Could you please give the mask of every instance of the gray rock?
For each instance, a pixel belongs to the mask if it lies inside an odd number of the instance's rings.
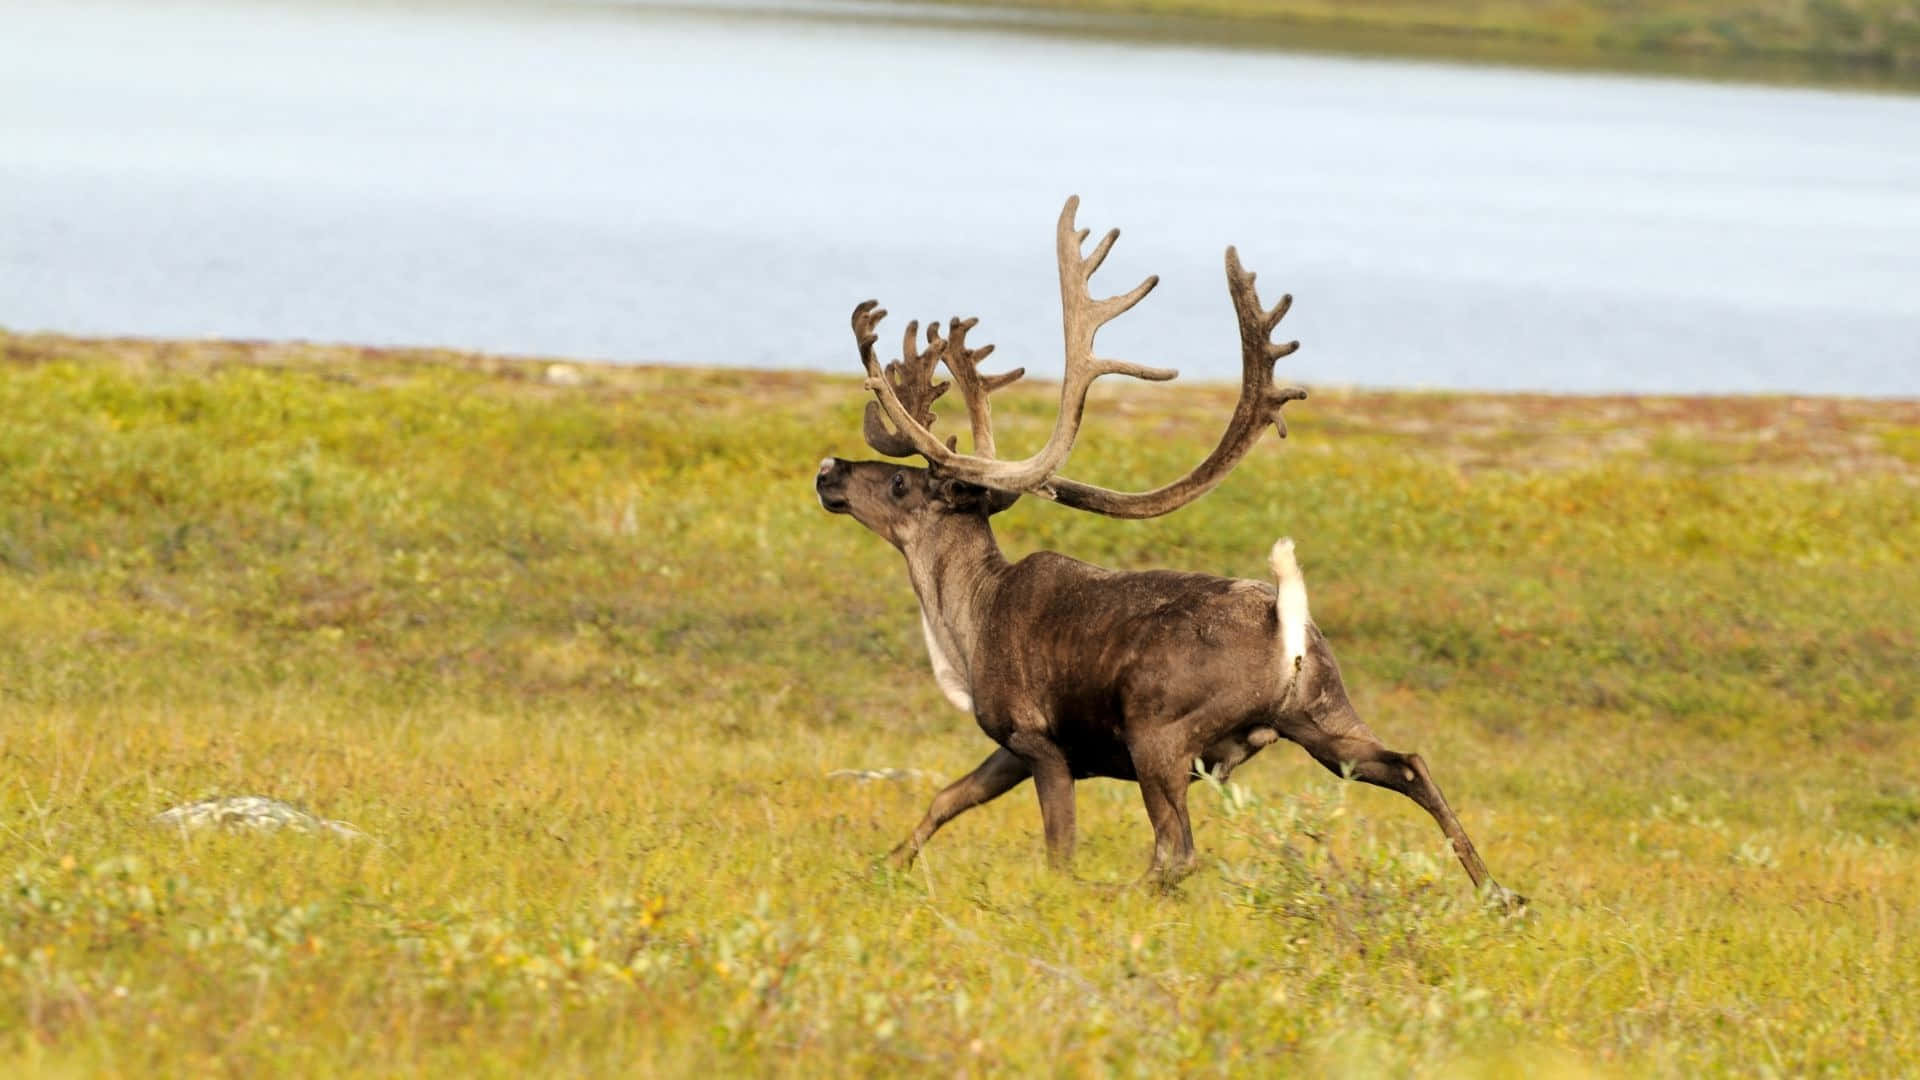
[[[351,839],[364,837],[364,833],[349,823],[321,818],[281,801],[257,795],[245,795],[209,799],[172,808],[155,815],[155,824],[187,830],[218,828],[271,832],[283,830],[305,833],[325,833]]]
[[[836,769],[827,774],[828,779],[852,779],[862,781],[884,780],[893,781],[912,781],[925,779],[929,775],[922,770],[899,768],[884,768],[880,769]]]

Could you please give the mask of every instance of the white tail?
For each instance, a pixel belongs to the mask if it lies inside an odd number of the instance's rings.
[[[1276,606],[1280,629],[1281,665],[1284,678],[1290,682],[1297,676],[1303,664],[1307,641],[1306,629],[1309,617],[1307,593],[1303,576],[1294,554],[1294,545],[1290,538],[1280,538],[1270,552],[1270,568],[1275,577],[1278,591]]]

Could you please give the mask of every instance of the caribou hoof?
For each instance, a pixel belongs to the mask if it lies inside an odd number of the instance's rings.
[[[1507,915],[1523,915],[1530,911],[1528,898],[1497,883],[1490,883],[1484,894],[1485,903],[1489,908],[1494,908]]]
[[[917,851],[909,841],[900,844],[886,854],[874,860],[873,865],[876,869],[884,868],[899,872],[903,872],[909,869],[917,856]]]

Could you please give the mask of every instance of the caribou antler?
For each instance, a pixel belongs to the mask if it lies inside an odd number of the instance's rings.
[[[928,327],[929,350],[923,355],[913,353],[914,326],[909,326],[902,362],[882,369],[872,351],[872,326],[884,313],[868,302],[855,311],[855,328],[874,401],[867,406],[867,436],[877,449],[896,457],[916,452],[951,476],[1009,494],[1032,493],[1070,507],[1122,518],[1146,518],[1167,514],[1211,490],[1238,464],[1271,422],[1285,438],[1284,404],[1307,396],[1300,386],[1274,386],[1274,362],[1298,349],[1298,342],[1275,343],[1271,336],[1292,305],[1290,294],[1268,310],[1257,297],[1254,274],[1242,268],[1235,248],[1226,249],[1226,276],[1241,331],[1243,362],[1242,390],[1234,414],[1215,449],[1182,479],[1145,492],[1121,492],[1057,476],[1078,435],[1089,387],[1102,374],[1124,374],[1150,381],[1172,380],[1177,372],[1096,356],[1093,342],[1099,328],[1136,306],[1158,283],[1153,275],[1127,293],[1095,301],[1086,287],[1120,235],[1111,229],[1088,255],[1082,251],[1088,232],[1074,227],[1079,197],[1069,197],[1058,221],[1056,241],[1061,286],[1066,365],[1059,412],[1047,444],[1035,455],[1018,461],[997,460],[986,396],[1023,375],[1023,368],[1004,375],[982,376],[975,366],[994,346],[968,351],[963,338],[978,320],[953,319],[943,340],[935,324]],[[931,433],[931,404],[948,385],[930,383],[936,362],[944,362],[967,403],[974,439],[974,453],[964,454]],[[895,426],[887,429],[882,414]]]
[[[1024,376],[1024,368],[997,375],[983,375],[976,364],[994,351],[993,344],[970,350],[964,341],[967,334],[978,322],[977,318],[953,318],[943,339],[937,320],[926,327],[927,346],[924,352],[916,349],[917,320],[909,323],[903,335],[902,360],[881,366],[873,347],[877,341],[876,326],[888,313],[871,300],[857,306],[853,315],[853,329],[870,382],[881,378],[901,407],[916,419],[908,428],[929,429],[936,418],[931,406],[951,385],[932,381],[937,364],[944,363],[961,390],[969,412],[975,454],[991,458],[995,452],[987,396]],[[881,453],[898,457],[920,453],[916,443],[905,434],[888,428],[880,402],[868,402],[863,427],[868,443]],[[951,438],[942,447],[950,450],[954,444]]]
[[[981,375],[976,364],[992,353],[996,346],[989,344],[977,349],[966,349],[965,336],[978,322],[977,318],[961,319],[957,317],[949,321],[949,329],[942,356],[946,367],[958,386],[968,409],[972,434],[974,455],[992,459],[996,453],[987,396],[1021,378],[1025,372],[1024,367],[996,375]]]
[[[905,329],[901,361],[888,363],[883,370],[874,351],[877,324],[888,314],[873,299],[858,305],[853,311],[852,326],[870,385],[876,380],[888,387],[893,399],[904,414],[914,418],[911,426],[923,431],[935,421],[932,405],[946,390],[949,384],[932,382],[935,367],[941,356],[935,325],[928,327],[930,347],[924,354],[916,352],[915,345],[919,322],[910,322]],[[879,405],[869,401],[864,415],[864,436],[878,453],[901,458],[917,453],[916,444],[903,433],[889,430],[882,418]]]
[[[1269,422],[1283,439],[1288,435],[1282,408],[1289,401],[1304,399],[1308,393],[1299,386],[1275,387],[1273,365],[1298,349],[1298,341],[1275,343],[1270,337],[1291,306],[1292,295],[1283,295],[1272,309],[1263,307],[1254,285],[1256,274],[1243,269],[1234,246],[1227,247],[1225,261],[1228,284],[1240,326],[1243,355],[1242,390],[1233,416],[1214,451],[1182,479],[1147,492],[1120,492],[1059,477],[1034,493],[1052,497],[1063,505],[1121,518],[1147,518],[1163,515],[1190,502],[1217,486],[1258,440]]]
[[[1059,413],[1047,444],[1035,455],[1018,461],[1004,461],[978,454],[962,454],[941,442],[927,427],[917,421],[889,383],[875,375],[871,364],[866,384],[892,422],[922,456],[956,478],[1008,492],[1036,491],[1064,463],[1078,434],[1088,390],[1093,381],[1104,374],[1124,374],[1152,381],[1173,379],[1178,372],[1097,357],[1092,348],[1099,328],[1138,304],[1159,281],[1152,275],[1128,293],[1097,301],[1086,291],[1089,281],[1119,236],[1119,229],[1110,230],[1088,257],[1081,254],[1087,231],[1074,228],[1078,196],[1068,198],[1057,225],[1057,242],[1066,354]]]

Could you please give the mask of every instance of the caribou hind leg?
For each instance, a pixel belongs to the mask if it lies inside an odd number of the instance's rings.
[[[1510,912],[1526,907],[1527,899],[1494,882],[1472,841],[1432,777],[1425,762],[1419,755],[1388,750],[1367,728],[1356,720],[1352,729],[1338,736],[1317,727],[1308,732],[1288,733],[1328,770],[1352,779],[1399,792],[1428,812],[1440,827],[1475,886]]]
[[[1404,794],[1434,817],[1475,886],[1510,911],[1524,907],[1526,900],[1493,880],[1471,840],[1420,757],[1388,749],[1354,713],[1329,655],[1324,665],[1308,663],[1308,606],[1304,581],[1289,539],[1281,538],[1270,551],[1270,566],[1276,578],[1280,671],[1285,697],[1297,693],[1303,679],[1324,681],[1312,712],[1285,725],[1283,734],[1301,745],[1329,771]]]
[[[1147,876],[1165,887],[1171,886],[1192,872],[1196,859],[1187,801],[1188,787],[1194,775],[1194,760],[1177,741],[1188,725],[1180,724],[1168,729],[1169,737],[1140,739],[1130,746],[1133,766],[1155,837],[1153,853]]]

